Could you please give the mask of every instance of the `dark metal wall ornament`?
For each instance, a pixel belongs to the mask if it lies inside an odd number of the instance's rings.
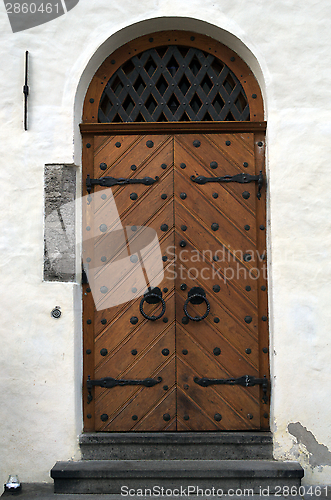
[[[175,45],[168,45],[149,49],[134,56],[119,67],[107,83],[101,96],[98,113],[98,123],[139,122],[172,122],[195,121],[250,121],[250,111],[248,101],[244,89],[235,75],[226,64],[211,54],[206,53],[197,48]]]
[[[24,101],[24,130],[28,130],[27,117],[27,105],[29,92],[28,79],[28,57],[29,53],[27,50],[25,53],[25,82],[23,87]]]

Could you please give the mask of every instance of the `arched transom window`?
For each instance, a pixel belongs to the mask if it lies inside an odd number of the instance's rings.
[[[109,80],[101,96],[98,113],[98,119],[99,123],[118,122],[229,121],[250,121],[250,109],[244,89],[235,75],[225,63],[211,54],[197,48],[177,45],[171,45],[152,48],[134,56],[119,67]]]

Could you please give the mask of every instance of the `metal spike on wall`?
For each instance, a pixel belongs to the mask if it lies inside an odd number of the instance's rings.
[[[23,87],[24,101],[24,130],[28,130],[27,119],[27,107],[29,91],[28,82],[28,56],[29,52],[27,50],[25,53],[25,82]]]

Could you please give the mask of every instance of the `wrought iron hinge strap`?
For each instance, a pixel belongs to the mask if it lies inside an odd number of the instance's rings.
[[[152,387],[161,382],[163,378],[159,377],[156,379],[151,378],[147,378],[142,380],[135,380],[115,379],[111,377],[107,377],[100,379],[96,380],[90,379],[90,376],[88,376],[87,385],[88,392],[88,396],[87,400],[88,404],[93,400],[92,391],[93,386],[98,386],[109,389],[116,386],[137,385],[142,385],[146,387]]]
[[[201,185],[205,184],[209,182],[219,182],[217,183],[226,182],[232,182],[243,183],[258,182],[258,189],[257,198],[260,199],[261,197],[261,191],[263,184],[263,175],[261,170],[259,175],[252,175],[244,173],[237,174],[232,176],[228,175],[220,177],[206,177],[201,175],[196,177],[192,175],[190,178],[194,182]]]
[[[98,179],[91,179],[89,175],[87,175],[86,184],[88,194],[91,194],[92,186],[97,185],[105,187],[111,187],[117,185],[138,184],[151,185],[158,181],[159,177],[156,176],[155,179],[149,177],[145,177],[141,179],[133,178],[121,178],[107,177],[102,177]]]
[[[245,375],[237,378],[219,379],[212,379],[205,377],[201,378],[195,377],[194,382],[202,387],[207,387],[211,385],[240,385],[244,387],[251,387],[257,385],[262,385],[263,395],[262,402],[266,405],[268,401],[267,397],[268,383],[269,382],[265,374],[263,378],[256,378],[253,376]]]

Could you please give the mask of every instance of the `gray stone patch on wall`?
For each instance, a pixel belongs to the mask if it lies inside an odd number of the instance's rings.
[[[315,437],[311,431],[310,431],[299,422],[294,423],[289,423],[288,428],[289,433],[296,437],[299,444],[303,444],[306,448],[309,454],[309,464],[313,467],[324,465],[331,465],[331,453],[325,445],[318,443]]]
[[[45,165],[44,182],[44,200],[45,204],[44,211],[45,218],[44,225],[44,280],[49,281],[59,281],[70,282],[75,281],[76,276],[75,267],[75,254],[76,248],[75,225],[76,172],[76,167],[72,165],[58,164],[49,164]]]

